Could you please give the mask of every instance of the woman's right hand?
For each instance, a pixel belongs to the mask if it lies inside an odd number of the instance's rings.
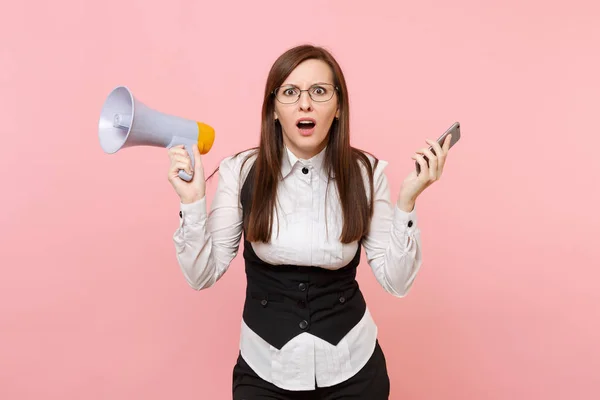
[[[195,159],[195,166],[191,182],[186,182],[179,177],[179,170],[183,169],[190,175],[192,171],[191,166],[191,160],[184,145],[178,145],[168,149],[170,161],[170,165],[168,173],[168,179],[174,188],[181,200],[181,202],[186,204],[195,202],[203,198],[205,194],[205,176],[200,153],[197,146],[193,146],[193,151]]]

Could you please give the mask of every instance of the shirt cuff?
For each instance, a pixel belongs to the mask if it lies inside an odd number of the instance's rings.
[[[418,229],[418,224],[417,211],[416,213],[417,208],[416,203],[412,211],[408,212],[402,210],[396,205],[395,207],[393,224],[394,224],[395,229],[401,232],[406,232],[410,234]]]
[[[179,213],[180,221],[180,226],[197,224],[201,223],[205,221],[207,216],[206,205],[206,195],[203,198],[195,202],[186,204],[180,202],[180,209]]]

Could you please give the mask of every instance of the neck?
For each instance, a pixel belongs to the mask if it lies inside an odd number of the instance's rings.
[[[324,141],[317,147],[306,149],[301,149],[294,146],[286,142],[285,145],[297,158],[307,160],[312,158],[321,152],[327,145],[327,141]]]

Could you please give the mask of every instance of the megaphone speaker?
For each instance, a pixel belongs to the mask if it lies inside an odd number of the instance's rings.
[[[135,146],[148,146],[168,148],[179,145],[184,145],[192,161],[192,173],[195,164],[193,150],[193,146],[197,146],[201,154],[206,154],[212,147],[215,137],[215,132],[212,127],[204,123],[159,112],[148,107],[134,97],[130,90],[124,86],[119,86],[112,90],[103,105],[98,126],[98,131],[100,144],[105,153],[112,154],[123,148]],[[181,169],[178,174],[184,180],[189,182],[193,177]]]

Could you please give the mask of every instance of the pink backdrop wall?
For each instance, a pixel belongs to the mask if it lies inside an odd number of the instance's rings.
[[[217,130],[217,141],[204,163],[211,171],[223,157],[257,143],[263,84],[272,61],[287,48],[305,42],[324,45],[336,55],[346,72],[351,94],[353,142],[392,162],[388,171],[395,196],[404,177],[413,166],[411,153],[459,119],[464,139],[452,150],[443,179],[423,194],[418,203],[425,261],[416,283],[406,299],[396,300],[379,288],[365,263],[358,277],[377,322],[392,378],[392,399],[597,399],[600,395],[600,314],[598,238],[600,219],[598,211],[600,68],[600,7],[594,2],[433,0],[417,2],[283,1],[64,1],[4,3],[0,16],[1,210],[0,217],[0,399],[230,399],[231,371],[237,352],[244,284],[241,256],[215,288],[198,293],[188,288],[177,266],[171,236],[178,223],[178,201],[166,178],[168,159],[165,149],[135,147],[110,156],[101,151],[97,137],[97,121],[104,98],[115,85],[127,84],[139,100],[162,111],[211,123]]]

